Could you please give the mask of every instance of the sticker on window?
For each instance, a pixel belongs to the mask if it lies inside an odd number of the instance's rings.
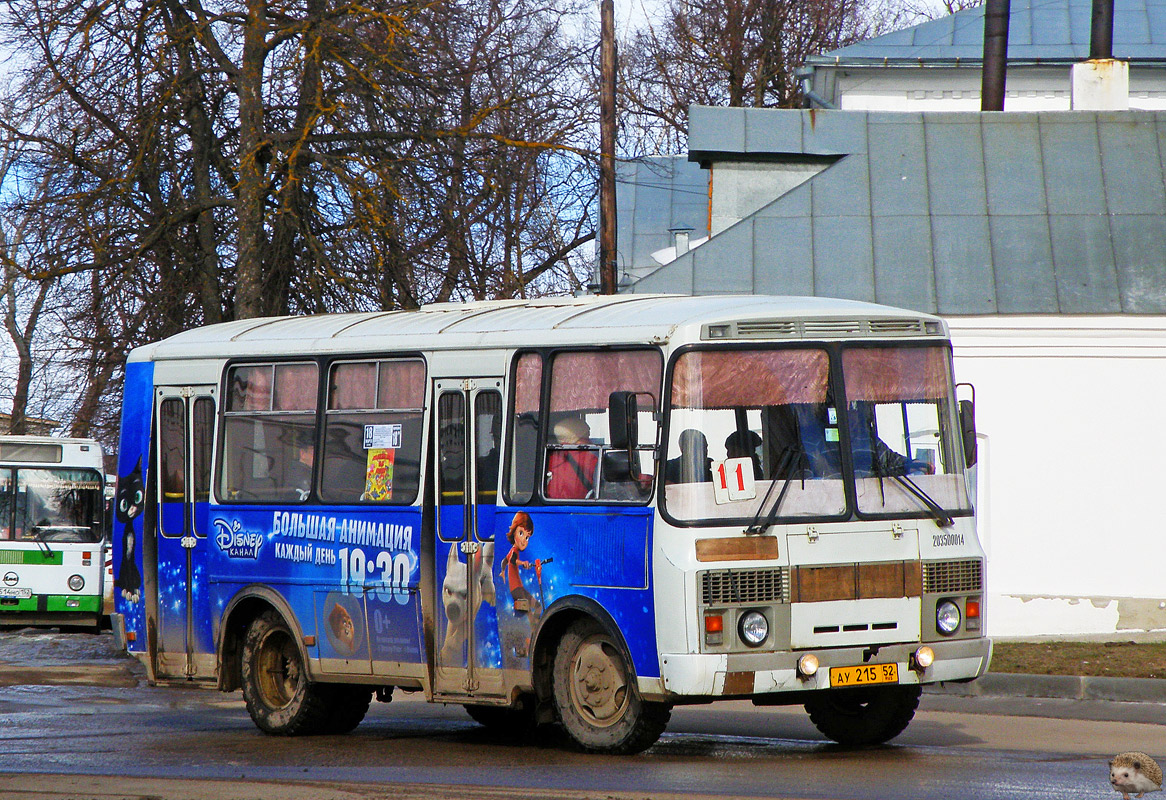
[[[713,477],[714,499],[717,504],[753,499],[756,497],[756,486],[752,459],[746,457],[727,459],[713,463]]]
[[[402,425],[398,423],[385,425],[364,425],[363,446],[365,450],[382,449],[399,449],[402,444]]]
[[[367,454],[366,479],[365,489],[361,497],[361,501],[388,501],[392,499],[394,469],[396,449],[388,448],[370,448]],[[393,427],[391,426],[366,426],[370,427]]]

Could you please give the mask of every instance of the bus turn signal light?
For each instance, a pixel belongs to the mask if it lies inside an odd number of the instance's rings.
[[[724,628],[723,616],[718,614],[710,614],[704,616],[705,638],[706,645],[719,645],[723,643],[723,626]]]
[[[979,598],[970,598],[965,601],[965,625],[968,631],[976,631],[980,630],[981,621],[980,616],[981,611]]]

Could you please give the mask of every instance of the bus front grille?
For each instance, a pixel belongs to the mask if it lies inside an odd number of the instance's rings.
[[[978,559],[935,562],[924,562],[923,567],[923,592],[930,594],[965,593],[982,591],[983,582],[982,575],[982,561]]]
[[[707,606],[731,606],[786,601],[789,596],[789,568],[776,568],[729,570],[713,570],[699,573],[701,604]]]

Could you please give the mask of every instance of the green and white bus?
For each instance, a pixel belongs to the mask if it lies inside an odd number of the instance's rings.
[[[95,440],[23,436],[0,436],[0,624],[99,627],[104,615],[103,598],[107,544],[105,534],[103,449]]]

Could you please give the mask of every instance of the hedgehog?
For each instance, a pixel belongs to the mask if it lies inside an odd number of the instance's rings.
[[[1122,794],[1124,800],[1129,800],[1130,794],[1134,793],[1139,799],[1144,793],[1162,790],[1163,772],[1157,763],[1148,755],[1138,752],[1126,752],[1116,756],[1109,762],[1110,770],[1110,782],[1114,790]]]

